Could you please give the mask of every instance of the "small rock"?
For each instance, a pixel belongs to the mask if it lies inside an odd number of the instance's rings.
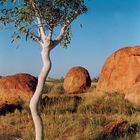
[[[118,136],[123,135],[129,131],[130,127],[130,124],[125,120],[121,119],[119,120],[118,120],[111,122],[105,126],[103,127],[102,134],[102,138],[107,139],[110,137]]]

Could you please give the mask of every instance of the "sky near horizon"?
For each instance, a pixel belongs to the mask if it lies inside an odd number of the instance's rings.
[[[88,10],[87,14],[82,15],[75,20],[72,25],[72,39],[70,44],[67,49],[62,48],[60,45],[54,49],[51,55],[52,63],[52,68],[49,77],[60,78],[65,75],[70,68],[74,66],[82,66],[86,68],[89,72],[92,78],[98,76],[105,61],[107,57],[120,48],[127,46],[133,46],[140,45],[140,0],[90,0],[87,2]],[[13,30],[12,29],[8,30],[0,30],[0,75],[4,75],[2,76],[18,73],[29,73],[36,76],[39,74],[42,65],[40,52],[42,48],[38,44],[31,41],[27,42],[23,40],[15,44],[11,44],[11,37]],[[13,47],[17,45],[21,46],[17,49],[16,47]],[[79,26],[82,22],[82,28]]]

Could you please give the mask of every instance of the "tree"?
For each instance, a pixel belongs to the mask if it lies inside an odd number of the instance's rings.
[[[86,12],[87,10],[84,0],[0,0],[0,19],[1,23],[0,25],[2,29],[7,25],[11,26],[15,28],[14,32],[12,36],[12,42],[13,42],[20,39],[24,35],[26,40],[31,39],[37,42],[42,47],[42,51],[41,51],[43,66],[40,73],[38,77],[38,82],[35,93],[34,94],[30,101],[30,107],[32,116],[35,126],[36,136],[36,140],[44,140],[43,125],[42,120],[40,116],[38,106],[39,108],[39,103],[41,98],[43,87],[47,76],[51,68],[51,61],[50,56],[51,50],[53,50],[60,43],[64,46],[62,47],[67,47],[70,42],[71,38],[71,28],[70,26],[73,21],[80,15]],[[56,36],[55,37],[54,31],[60,29],[60,33]]]

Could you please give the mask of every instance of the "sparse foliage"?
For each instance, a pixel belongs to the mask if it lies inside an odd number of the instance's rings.
[[[71,31],[70,24],[77,16],[86,12],[87,10],[84,0],[51,0],[53,1],[47,0],[0,0],[1,7],[0,8],[0,19],[1,23],[0,26],[3,30],[5,25],[6,27],[9,23],[9,26],[15,28],[15,30],[12,36],[12,42],[16,41],[20,39],[22,35],[24,35],[26,40],[31,39],[37,41],[37,42],[42,41],[40,33],[38,33],[38,29],[43,28],[44,32],[46,33],[47,31],[54,32],[55,27],[56,28],[61,28],[61,27],[65,28],[65,31],[63,39],[61,39],[62,43],[61,43],[65,48],[70,43],[71,37]],[[37,18],[38,16],[40,19],[40,23],[38,23]],[[52,40],[52,44],[54,41],[56,40]]]

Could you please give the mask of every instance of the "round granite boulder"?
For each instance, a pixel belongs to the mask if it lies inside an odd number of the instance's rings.
[[[66,92],[67,93],[73,94],[82,93],[86,91],[86,89],[90,87],[91,85],[91,81],[90,76],[88,72],[89,71],[84,68],[80,66],[76,66],[76,67],[71,68],[66,75],[64,81],[64,89]]]
[[[124,93],[125,95],[125,99],[126,99],[133,103],[140,104],[140,46],[135,46],[133,47],[127,47],[120,49],[107,58],[101,72],[97,86],[97,93],[101,93],[100,92],[104,94],[106,92],[113,92]]]
[[[31,75],[23,73],[19,74],[17,74],[4,77],[0,79],[0,115],[2,110],[2,112],[4,112],[6,107],[8,111],[8,106],[10,110],[11,105],[13,109],[15,107],[19,105],[20,105],[21,102],[25,102],[29,103],[29,101],[33,94],[36,88],[37,82],[37,78]]]
[[[123,91],[123,92],[131,88],[134,84],[138,82],[140,78],[140,46],[136,46],[134,47],[128,47],[120,49],[107,58],[103,67],[101,73],[99,77],[98,85],[97,86],[97,90],[110,92],[117,91]]]

